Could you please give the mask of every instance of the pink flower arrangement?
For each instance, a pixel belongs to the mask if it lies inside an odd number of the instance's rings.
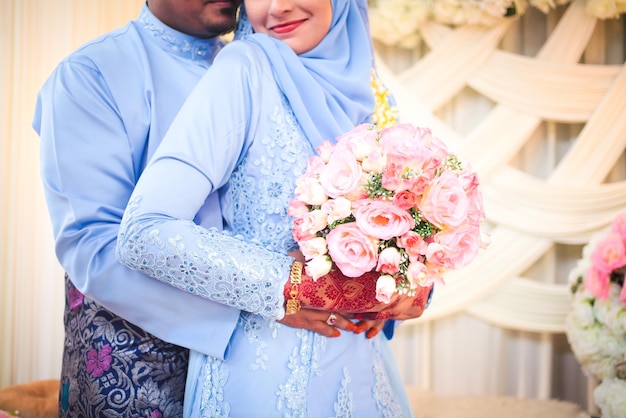
[[[621,212],[613,221],[610,228],[599,238],[591,252],[589,257],[591,262],[587,268],[584,277],[583,283],[585,287],[591,294],[600,299],[605,300],[610,296],[611,283],[616,283],[621,287],[620,296],[620,300],[624,307],[626,307],[626,287],[624,284],[624,275],[626,271],[626,212]]]
[[[371,271],[381,272],[377,280],[377,300],[388,303],[394,291],[412,295],[418,287],[442,282],[445,271],[463,268],[476,257],[483,243],[481,229],[484,213],[478,179],[472,170],[465,167],[429,129],[403,124],[381,129],[371,124],[361,124],[338,138],[335,146],[327,141],[318,148],[318,154],[310,159],[307,171],[296,181],[295,198],[290,202],[289,214],[295,218],[293,234],[305,258],[305,273],[316,279],[336,268],[346,277],[359,277]]]
[[[622,212],[615,217],[610,226],[591,237],[589,242],[583,249],[583,256],[569,274],[569,281],[572,293],[572,308],[567,317],[566,324],[566,335],[576,358],[581,365],[585,374],[593,376],[601,382],[594,390],[594,402],[600,408],[603,417],[609,418],[626,417],[626,287],[624,283],[624,276],[626,272],[626,212]]]

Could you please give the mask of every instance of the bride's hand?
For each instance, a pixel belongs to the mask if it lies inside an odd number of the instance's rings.
[[[365,337],[369,339],[374,338],[383,328],[387,320],[380,320],[372,319],[370,320],[363,320],[359,321],[356,325],[356,329],[355,333],[359,334],[365,331]]]
[[[357,326],[351,321],[337,312],[331,313],[315,309],[308,309],[304,308],[295,313],[284,316],[279,322],[291,327],[306,329],[328,337],[339,337],[341,334],[339,330],[340,329],[352,332],[357,332]],[[330,319],[332,314],[334,320]]]

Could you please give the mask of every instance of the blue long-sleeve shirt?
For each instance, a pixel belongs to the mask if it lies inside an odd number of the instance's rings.
[[[57,257],[76,287],[83,293],[113,312],[162,339],[222,359],[240,312],[236,309],[215,303],[176,289],[120,265],[115,256],[116,239],[122,215],[138,178],[188,94],[208,68],[222,44],[219,40],[198,39],[173,30],[162,23],[144,6],[138,19],[121,28],[88,43],[62,61],[43,87],[38,97],[33,124],[41,139],[41,175],[53,228]],[[221,215],[217,196],[210,196],[195,222],[207,227],[221,227]]]

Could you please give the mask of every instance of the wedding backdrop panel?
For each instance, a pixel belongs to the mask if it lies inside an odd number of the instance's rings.
[[[407,382],[445,394],[490,393],[525,397],[569,399],[586,406],[588,383],[572,355],[563,333],[570,304],[568,273],[590,235],[608,225],[617,212],[626,208],[626,192],[624,151],[626,144],[626,73],[624,69],[624,19],[601,20],[588,13],[585,1],[576,1],[545,14],[530,7],[521,19],[502,19],[489,27],[465,26],[453,27],[432,21],[421,22],[408,49],[387,40],[397,39],[389,26],[377,40],[378,61],[383,79],[396,95],[402,119],[429,127],[471,162],[479,172],[485,196],[485,210],[491,229],[492,243],[469,268],[448,275],[447,285],[437,287],[432,305],[422,318],[403,324],[393,342]],[[386,21],[380,0],[382,20],[372,14],[375,29]]]
[[[447,25],[437,20],[421,20],[417,14],[382,16],[379,10],[372,10],[372,25],[380,75],[397,99],[401,120],[429,127],[478,171],[483,187],[491,244],[469,268],[448,275],[447,284],[436,288],[434,300],[423,317],[402,323],[392,343],[406,383],[445,394],[490,394],[571,400],[586,409],[589,383],[573,356],[564,333],[564,318],[570,308],[567,277],[589,237],[609,224],[616,213],[626,207],[626,82],[625,59],[626,19],[599,19],[585,10],[585,1],[575,1],[544,12],[529,6],[522,15],[500,20],[488,25]],[[39,140],[30,126],[37,92],[57,63],[80,44],[137,16],[143,0],[6,0],[0,3],[2,30],[0,81],[3,93],[0,102],[0,246],[0,387],[59,376],[62,347],[63,273],[54,256],[53,242],[39,175]]]

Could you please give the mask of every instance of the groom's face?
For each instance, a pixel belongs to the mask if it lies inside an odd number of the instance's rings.
[[[242,0],[148,0],[147,4],[152,13],[162,22],[176,30],[198,38],[212,38],[232,30],[235,23],[237,10]]]

